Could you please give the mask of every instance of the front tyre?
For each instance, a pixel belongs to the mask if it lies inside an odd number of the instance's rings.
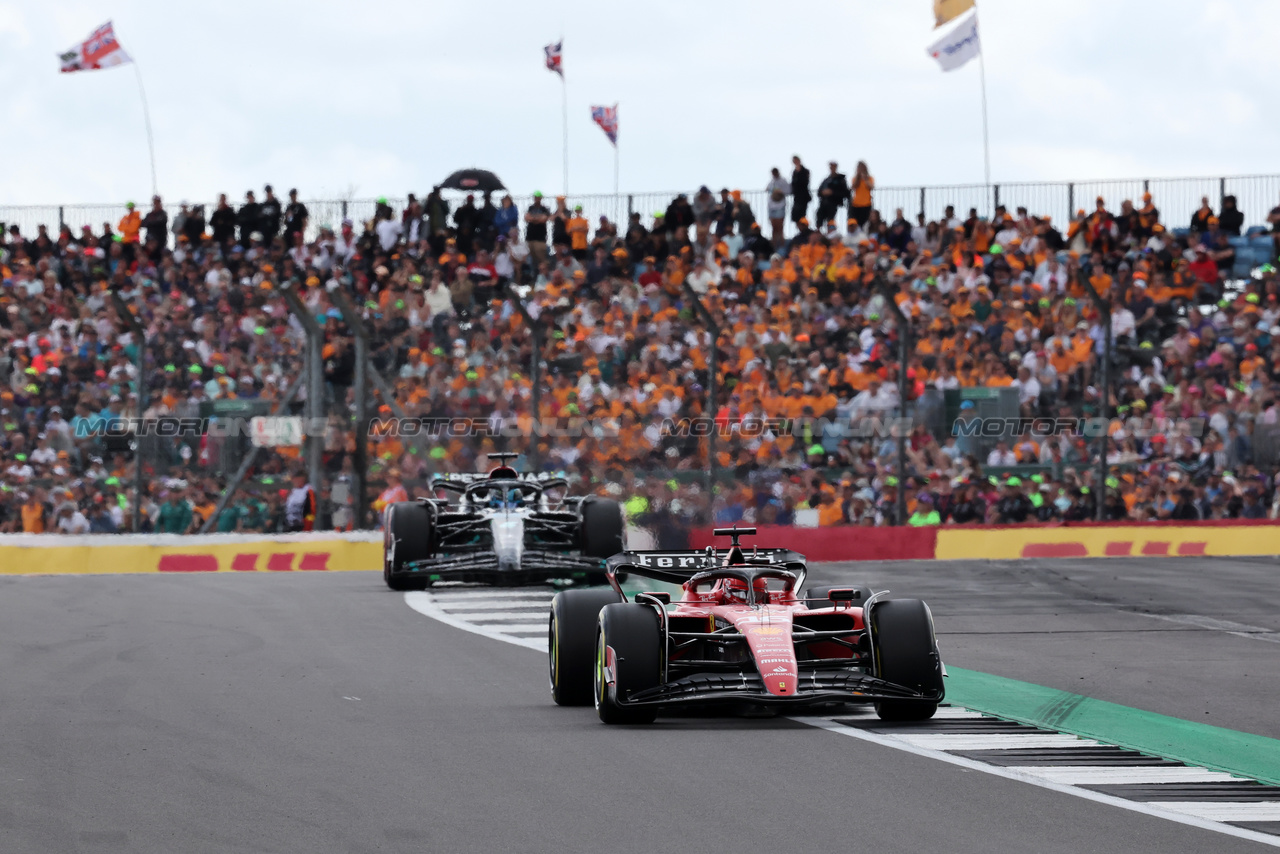
[[[580,548],[584,556],[606,559],[623,551],[623,542],[624,528],[621,508],[618,502],[608,499],[591,497],[582,503],[582,522],[580,534]]]
[[[417,502],[398,502],[387,508],[384,525],[384,581],[391,590],[404,591],[423,587],[425,583],[413,573],[403,569],[409,563],[426,559],[432,556],[433,521],[429,507]]]
[[[549,673],[553,700],[561,706],[583,706],[592,704],[594,686],[593,675],[596,651],[596,631],[601,608],[619,601],[619,595],[611,588],[573,589],[560,592],[553,599],[550,612],[548,645]]]
[[[626,698],[659,685],[661,676],[662,638],[657,615],[652,607],[631,603],[606,605],[600,612],[597,633],[594,682],[596,711],[601,721],[607,724],[650,724],[656,719],[657,709],[653,706],[628,707],[618,703],[618,698]]]
[[[871,610],[869,625],[875,656],[875,676],[892,683],[930,695],[934,699],[924,700],[893,699],[876,701],[875,706],[879,718],[888,721],[918,721],[932,718],[944,693],[942,670],[931,614],[924,601],[913,599],[900,599],[877,603]]]

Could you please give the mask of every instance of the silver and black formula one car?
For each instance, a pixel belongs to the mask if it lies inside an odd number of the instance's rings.
[[[500,463],[487,474],[453,474],[432,480],[432,492],[453,494],[391,504],[384,517],[384,580],[392,590],[422,589],[435,583],[451,581],[515,586],[562,579],[596,585],[605,582],[605,560],[623,549],[623,518],[618,502],[593,496],[553,498],[551,494],[567,488],[567,481],[545,474],[519,473],[507,464],[516,453],[489,454]]]
[[[929,608],[919,599],[890,599],[867,588],[814,588],[797,595],[805,580],[806,558],[787,549],[741,548],[737,539],[755,528],[716,529],[715,534],[732,536],[731,548],[676,552],[623,552],[607,561],[611,589],[564,590],[553,599],[549,628],[550,681],[554,700],[560,705],[594,704],[604,723],[651,723],[659,711],[718,704],[799,708],[829,704],[872,703],[881,719],[898,721],[930,719],[944,695],[942,664]],[[629,602],[615,576],[621,571],[683,586],[681,601],[672,604],[670,593],[637,593]]]

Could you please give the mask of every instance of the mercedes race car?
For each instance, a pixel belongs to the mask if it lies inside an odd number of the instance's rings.
[[[608,559],[609,589],[562,590],[553,600],[549,625],[549,672],[553,698],[558,705],[594,705],[606,724],[652,723],[659,712],[716,703],[794,708],[830,704],[873,703],[880,718],[898,722],[931,719],[944,696],[943,669],[929,607],[919,599],[889,599],[866,588],[814,588],[802,593],[807,563],[803,555],[781,548],[740,548],[739,536],[756,533],[754,528],[715,529],[715,535],[732,537],[730,548],[674,552],[630,551]],[[666,592],[637,592],[629,602],[616,577],[622,572],[682,586],[678,603]]]
[[[451,581],[515,586],[559,579],[588,584],[605,583],[605,560],[623,549],[623,515],[617,502],[596,497],[555,497],[569,485],[565,480],[545,474],[519,473],[507,464],[516,453],[489,454],[500,463],[487,474],[453,474],[432,480],[432,497],[394,503],[387,508],[384,520],[384,579],[392,590],[420,589],[439,582]]]

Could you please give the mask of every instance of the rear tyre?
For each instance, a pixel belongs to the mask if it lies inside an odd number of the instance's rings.
[[[618,704],[617,697],[625,698],[647,689],[657,687],[660,681],[662,650],[662,639],[657,616],[652,607],[631,603],[606,605],[600,612],[597,634],[594,676],[595,703],[599,719],[606,724],[650,724],[656,719],[657,711],[653,706],[627,707]],[[606,684],[606,650],[612,650],[614,685]]]
[[[610,499],[594,498],[583,502],[582,509],[582,525],[580,535],[581,550],[585,556],[599,558],[609,558],[623,551],[623,520],[620,504]]]
[[[806,606],[812,609],[828,607],[832,604],[829,600],[830,591],[834,589],[850,589],[850,585],[830,585],[832,586],[810,588],[804,592],[804,599],[812,599],[827,600],[825,604],[821,602],[806,602]],[[867,587],[852,587],[855,591],[861,594],[859,598],[854,600],[851,604],[857,607],[863,607],[873,594],[872,590]]]
[[[875,676],[894,684],[936,696],[931,700],[882,700],[874,703],[878,716],[885,721],[918,721],[932,718],[944,693],[942,670],[930,611],[923,601],[915,599],[902,599],[882,602],[874,606],[870,619],[870,632],[875,651]]]
[[[605,606],[620,601],[617,593],[611,588],[601,589],[568,589],[557,594],[552,601],[549,623],[548,653],[550,682],[553,699],[558,705],[569,706],[591,705],[594,687],[593,677],[596,646],[596,632],[600,611]]]
[[[390,589],[400,591],[423,588],[427,583],[414,573],[403,571],[406,564],[432,557],[433,523],[429,507],[416,502],[398,502],[387,508],[384,527],[384,580]]]

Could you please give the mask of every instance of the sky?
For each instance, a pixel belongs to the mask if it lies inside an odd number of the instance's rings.
[[[619,172],[622,192],[689,190],[701,184],[759,189],[797,153],[818,173],[830,158],[848,168],[865,159],[880,186],[981,183],[983,176],[980,64],[943,74],[925,51],[936,37],[930,0],[866,0],[602,3],[598,2],[281,2],[0,2],[0,205],[107,203],[146,197],[151,182],[142,109],[134,66],[62,76],[57,56],[109,19],[140,70],[153,121],[160,191],[169,199],[241,198],[246,188],[297,186],[305,199],[422,194],[451,171],[472,165],[494,170],[515,193],[558,192],[562,185],[562,91],[559,79],[543,67],[542,45],[563,38],[567,89],[571,194],[613,192],[615,151],[590,118],[590,105],[620,103]],[[1279,53],[1271,46],[1280,27],[1280,4],[1265,0],[981,0],[979,11],[988,102],[992,180],[1015,181],[1232,175],[1280,172]]]

